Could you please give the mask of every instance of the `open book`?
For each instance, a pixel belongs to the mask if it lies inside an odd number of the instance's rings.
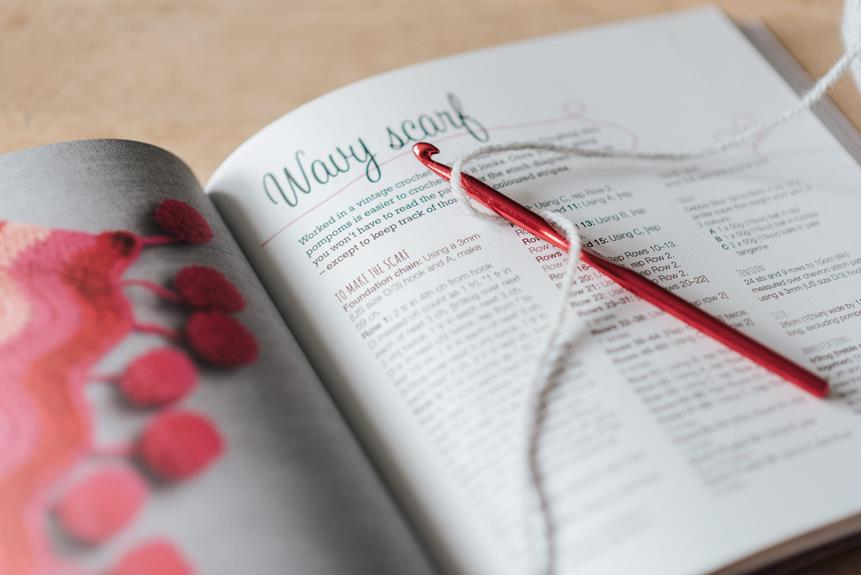
[[[447,162],[483,143],[532,140],[621,149],[681,150],[706,146],[757,124],[796,101],[805,76],[766,31],[746,36],[716,9],[706,8],[488,49],[391,72],[332,92],[284,116],[241,145],[202,188],[179,158],[145,144],[117,140],[62,143],[0,157],[0,566],[0,573],[327,573],[511,575],[533,572],[525,451],[528,383],[559,291],[563,254],[512,227],[476,219],[460,208],[444,183],[417,163],[409,148],[418,140],[435,143]],[[842,542],[861,531],[861,253],[856,242],[861,202],[861,170],[855,133],[828,103],[754,143],[709,159],[671,163],[563,159],[552,154],[512,153],[479,161],[466,170],[529,206],[553,209],[573,221],[587,246],[660,284],[829,379],[832,397],[817,401],[581,266],[570,302],[582,325],[548,412],[541,458],[557,523],[561,573],[622,574],[746,573]]]

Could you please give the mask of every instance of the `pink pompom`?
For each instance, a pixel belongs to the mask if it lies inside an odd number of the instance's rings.
[[[174,281],[174,287],[182,299],[189,305],[196,308],[222,311],[227,313],[239,311],[244,308],[245,302],[238,289],[217,270],[207,266],[188,266],[179,271]]]
[[[202,472],[218,458],[224,449],[223,441],[214,424],[204,416],[188,411],[173,411],[158,415],[145,429],[138,441],[138,453],[141,459],[154,474],[163,480],[172,481],[187,479]]]
[[[81,542],[89,544],[97,544],[102,543],[114,536],[133,520],[147,499],[148,492],[147,487],[141,478],[129,468],[118,466],[104,469],[91,474],[64,494],[58,505],[57,515],[61,525],[68,535]]]
[[[213,233],[208,223],[197,210],[185,202],[173,199],[168,199],[161,202],[156,209],[154,215],[155,222],[163,232],[181,241],[197,244],[206,243],[213,237]]]
[[[233,367],[250,363],[257,359],[258,349],[257,341],[254,335],[238,321],[222,312],[195,312],[188,320],[185,330],[186,336],[190,344],[201,357],[216,366]]]
[[[193,575],[194,571],[187,561],[180,552],[173,544],[166,540],[156,539],[137,546],[123,556],[115,567],[110,571],[108,575]]]
[[[129,403],[139,407],[152,407],[161,406],[176,402],[188,394],[196,386],[198,374],[197,368],[185,353],[172,348],[161,348],[147,353],[135,359],[122,375],[118,383],[120,389]]]

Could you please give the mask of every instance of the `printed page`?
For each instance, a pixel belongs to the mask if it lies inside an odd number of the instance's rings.
[[[769,118],[798,100],[795,94],[720,11],[703,9],[495,48],[392,72],[331,93],[278,120],[240,147],[217,172],[206,188],[314,364],[383,466],[418,525],[452,573],[526,573],[530,569],[525,458],[527,387],[559,293],[564,254],[509,226],[475,218],[458,206],[444,183],[421,167],[409,150],[420,139],[439,145],[443,163],[482,144],[537,140],[595,148],[681,150],[712,145]],[[848,530],[861,507],[859,392],[861,388],[861,252],[853,245],[861,203],[861,169],[812,113],[755,142],[712,159],[667,163],[570,159],[526,151],[479,160],[467,170],[533,208],[553,209],[573,221],[585,243],[828,378],[834,390],[828,401],[816,400],[616,286],[584,264],[569,302],[583,324],[549,408],[542,458],[558,528],[562,572],[589,574],[629,572],[666,575],[714,571],[773,545],[843,520]]]
[[[0,573],[22,575],[138,572],[232,575],[238,573],[391,574],[432,572],[392,501],[190,169],[173,155],[145,144],[114,139],[58,144],[0,156],[0,494]],[[182,201],[201,219],[190,219],[184,229],[201,230],[204,219],[213,236],[203,243],[166,243],[153,214],[163,201]],[[200,346],[200,332],[231,334],[228,349]],[[223,276],[219,283],[208,273],[198,289],[188,282],[203,266]]]

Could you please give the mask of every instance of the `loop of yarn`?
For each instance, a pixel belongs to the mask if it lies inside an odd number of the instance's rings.
[[[482,146],[456,159],[451,166],[450,189],[463,207],[474,216],[504,223],[502,218],[471,199],[462,186],[463,169],[470,162],[479,158],[512,151],[527,151],[548,152],[570,157],[656,161],[680,161],[710,157],[756,140],[808,110],[819,101],[846,71],[851,69],[856,86],[861,92],[861,0],[845,0],[842,27],[844,53],[820,79],[790,107],[770,119],[720,143],[686,151],[643,151],[559,145],[545,142],[517,141],[504,144]],[[571,222],[562,216],[550,211],[540,211],[541,215],[567,237],[571,246],[568,256],[555,316],[551,318],[550,327],[531,380],[528,408],[526,468],[529,486],[540,513],[543,555],[538,572],[548,575],[556,575],[558,565],[555,521],[540,462],[540,450],[545,418],[550,404],[551,395],[558,384],[558,373],[575,336],[581,329],[568,325],[568,296],[573,286],[581,245],[579,235]],[[526,521],[527,529],[532,522]],[[527,518],[533,515],[527,511]]]

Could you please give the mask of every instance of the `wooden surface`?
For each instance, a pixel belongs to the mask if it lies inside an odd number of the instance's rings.
[[[270,121],[311,98],[352,81],[399,66],[470,49],[697,4],[680,0],[437,0],[433,2],[390,0],[267,1],[263,0],[98,0],[0,0],[0,152],[76,138],[118,137],[142,140],[167,148],[187,161],[203,181],[232,149]],[[810,73],[818,77],[839,54],[840,0],[733,0],[718,3],[736,19],[762,18]],[[836,92],[834,97],[855,123],[861,126],[861,100],[847,81]]]
[[[67,139],[106,137],[130,138],[157,144],[181,156],[203,182],[230,151],[265,124],[311,98],[352,81],[399,66],[475,48],[697,4],[682,0],[437,0],[433,2],[386,0],[267,1],[75,0],[0,0],[0,153]],[[761,18],[811,74],[818,78],[840,54],[839,27],[840,0],[730,0],[717,3],[736,19]],[[861,573],[861,551],[841,555],[802,572],[806,575],[842,575]],[[861,125],[861,100],[849,81],[843,81],[832,96],[857,127]]]

